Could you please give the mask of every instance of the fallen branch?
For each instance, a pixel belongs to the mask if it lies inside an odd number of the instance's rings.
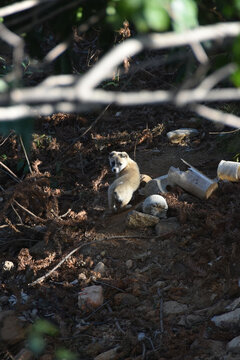
[[[88,242],[79,246],[74,249],[61,260],[55,267],[44,275],[37,279],[31,283],[28,284],[28,286],[36,286],[34,285],[39,284],[45,280],[57,269],[71,256],[76,252],[84,247],[84,246],[89,245],[97,242],[95,241],[91,242]]]

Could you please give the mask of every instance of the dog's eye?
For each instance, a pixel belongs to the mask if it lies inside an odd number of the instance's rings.
[[[118,163],[118,166],[122,166],[122,163]]]

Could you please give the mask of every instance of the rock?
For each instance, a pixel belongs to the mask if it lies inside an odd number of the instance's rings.
[[[144,201],[142,205],[142,209],[144,213],[159,217],[160,218],[166,218],[166,214],[168,209],[168,205],[165,199],[165,198],[160,195],[155,194],[147,197]]]
[[[186,315],[188,316],[183,315],[178,323],[178,325],[189,327],[191,327],[204,321],[206,319],[202,316],[193,314]]]
[[[133,261],[130,259],[126,261],[126,265],[127,269],[131,269],[133,265]]]
[[[149,227],[156,225],[159,221],[159,219],[158,217],[147,214],[145,214],[134,210],[130,212],[129,213],[127,217],[127,226],[130,227],[134,228]]]
[[[197,129],[189,128],[181,128],[167,133],[168,140],[173,144],[177,144],[183,142],[181,141],[187,137],[189,138],[200,135],[199,134],[199,132]]]
[[[168,184],[168,175],[164,175],[157,178],[153,179],[147,183],[145,187],[139,190],[139,194],[143,195],[144,196],[148,196],[160,193],[166,193],[168,192],[166,188]]]
[[[201,352],[205,353],[203,354],[214,355],[213,359],[211,356],[211,360],[216,359],[224,359],[226,358],[222,356],[226,354],[225,347],[224,343],[220,341],[213,340],[199,339],[201,340],[197,339],[191,344],[190,348],[191,350],[195,350],[199,351],[201,348]],[[205,359],[210,359],[209,357]]]
[[[3,271],[9,271],[13,269],[14,267],[14,266],[13,262],[9,261],[5,261],[3,264],[3,268],[2,266]]]
[[[230,329],[237,326],[238,327],[239,327],[240,321],[240,308],[238,308],[233,311],[212,317],[211,320],[212,321],[214,322],[216,326],[225,329]]]
[[[116,359],[116,355],[118,351],[119,347],[118,345],[117,347],[116,347],[105,352],[98,355],[93,359],[95,360],[112,360]]]
[[[226,348],[228,352],[229,351],[235,353],[240,353],[240,336],[238,336],[234,338],[229,342],[228,343]]]
[[[22,326],[22,324],[16,316],[14,312],[14,311],[9,310],[11,311],[4,311],[0,313],[0,343],[6,343],[12,345],[13,345],[23,340],[25,336],[25,332]]]
[[[134,295],[126,293],[119,293],[114,296],[114,303],[117,305],[125,305],[132,306],[137,304],[138,302],[137,298]]]
[[[106,267],[104,263],[102,262],[98,262],[95,267],[93,271],[97,273],[101,273],[99,274],[104,275],[106,271]]]
[[[155,229],[157,236],[160,236],[165,235],[172,232],[176,231],[180,226],[179,222],[178,222],[176,217],[172,217],[172,218],[165,219],[161,219],[157,225],[156,225]]]
[[[226,310],[231,311],[232,311],[239,307],[240,305],[240,297],[236,299],[231,303],[227,306],[226,305]]]
[[[78,304],[79,308],[83,310],[87,310],[89,308],[96,308],[102,305],[103,303],[104,298],[103,297],[103,290],[102,286],[95,285],[84,288],[78,295]]]
[[[164,315],[180,314],[187,311],[188,307],[187,305],[179,303],[176,301],[168,301],[164,303],[163,308]]]
[[[14,358],[14,360],[31,360],[35,358],[34,354],[29,350],[24,348],[24,349],[21,350]]]
[[[166,286],[166,282],[164,281],[158,281],[151,287],[154,288],[164,288]]]

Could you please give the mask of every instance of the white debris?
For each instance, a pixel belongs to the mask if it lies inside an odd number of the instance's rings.
[[[183,128],[175,130],[174,130],[167,133],[168,140],[172,143],[175,144],[180,143],[184,138],[189,137],[189,138],[192,137],[197,136],[199,135],[199,131],[197,129],[189,128]]]
[[[160,218],[166,218],[166,214],[168,209],[168,205],[166,200],[165,199],[165,198],[160,195],[154,194],[156,195],[151,195],[147,197],[144,201],[142,205],[142,209],[144,213],[151,215],[156,216]]]
[[[14,266],[13,262],[9,261],[5,261],[3,264],[3,269],[2,267],[3,271],[9,271],[13,269],[14,267]]]

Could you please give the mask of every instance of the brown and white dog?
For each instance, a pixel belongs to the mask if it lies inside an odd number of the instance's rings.
[[[138,188],[140,184],[140,174],[138,166],[136,162],[132,160],[126,152],[122,152],[112,151],[109,156],[109,160],[112,171],[116,174],[116,180],[109,186],[108,191],[108,198],[109,210],[112,212],[122,209],[131,207],[131,205],[128,205],[134,193]]]

